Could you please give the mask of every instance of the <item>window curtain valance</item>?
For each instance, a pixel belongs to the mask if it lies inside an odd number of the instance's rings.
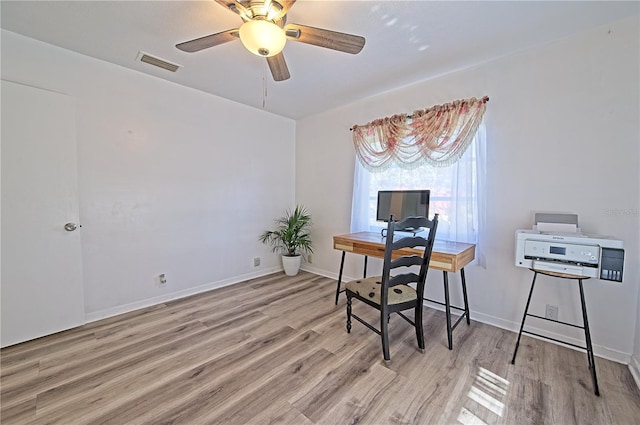
[[[402,114],[375,120],[363,126],[354,125],[352,129],[354,146],[359,160],[366,169],[372,172],[382,171],[393,163],[405,169],[411,169],[425,162],[435,167],[446,167],[458,161],[470,144],[482,120],[489,97],[479,99],[473,98],[456,101],[422,110],[414,111],[412,115]]]

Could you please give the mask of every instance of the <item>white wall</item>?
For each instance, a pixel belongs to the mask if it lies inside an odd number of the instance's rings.
[[[294,204],[295,171],[295,121],[284,118],[8,32],[2,31],[2,78],[67,94],[75,97],[79,169],[79,191],[85,285],[85,311],[91,320],[216,286],[238,281],[281,268],[279,258],[257,240],[259,233],[273,225],[272,220]],[[169,282],[163,289],[156,285],[156,276],[165,272]],[[254,268],[252,262],[254,256],[262,257],[262,267]]]
[[[490,96],[486,114],[488,170],[487,228],[484,237],[488,267],[470,266],[467,273],[472,318],[517,331],[521,319],[532,275],[528,270],[514,267],[514,231],[519,228],[531,228],[534,211],[561,211],[578,213],[581,226],[586,232],[615,236],[624,240],[627,258],[624,282],[620,284],[592,279],[584,285],[596,354],[628,363],[633,352],[638,317],[640,181],[639,124],[639,24],[637,18],[632,18],[542,47],[501,58],[482,65],[381,95],[298,121],[296,131],[296,200],[308,206],[313,215],[316,255],[307,269],[333,276],[337,276],[340,253],[332,249],[332,235],[349,232],[354,155],[349,128],[385,116],[424,108],[462,98]],[[544,277],[539,279],[531,311],[542,312],[546,303],[559,305],[560,320],[581,322],[577,285]],[[350,277],[361,276],[362,258],[348,255],[344,273]],[[427,296],[441,297],[441,273],[430,273]],[[551,327],[545,323],[544,328],[581,341],[580,333]]]

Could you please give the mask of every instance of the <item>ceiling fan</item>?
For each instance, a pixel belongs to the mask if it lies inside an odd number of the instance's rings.
[[[215,0],[222,6],[240,16],[244,23],[238,28],[209,35],[177,44],[177,48],[186,52],[195,52],[239,39],[248,50],[259,56],[265,57],[275,81],[289,80],[290,76],[282,51],[287,40],[295,41],[353,54],[359,53],[365,45],[364,37],[323,29],[296,24],[286,24],[287,13],[296,0]]]

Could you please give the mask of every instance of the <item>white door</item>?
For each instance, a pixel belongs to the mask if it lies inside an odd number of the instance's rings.
[[[0,345],[4,347],[80,325],[84,323],[84,303],[81,259],[80,228],[65,230],[65,223],[79,224],[77,189],[77,164],[74,105],[72,97],[10,82],[1,81],[1,280],[0,284],[1,308],[1,324]]]

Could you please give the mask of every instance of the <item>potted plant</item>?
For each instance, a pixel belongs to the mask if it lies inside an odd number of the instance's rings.
[[[287,210],[284,216],[274,220],[277,225],[276,230],[268,230],[261,234],[259,238],[263,243],[272,245],[272,252],[280,252],[282,257],[283,266],[286,274],[290,276],[297,275],[300,267],[302,253],[303,254],[313,253],[310,233],[311,221],[311,217],[304,206],[298,205],[293,211]]]

